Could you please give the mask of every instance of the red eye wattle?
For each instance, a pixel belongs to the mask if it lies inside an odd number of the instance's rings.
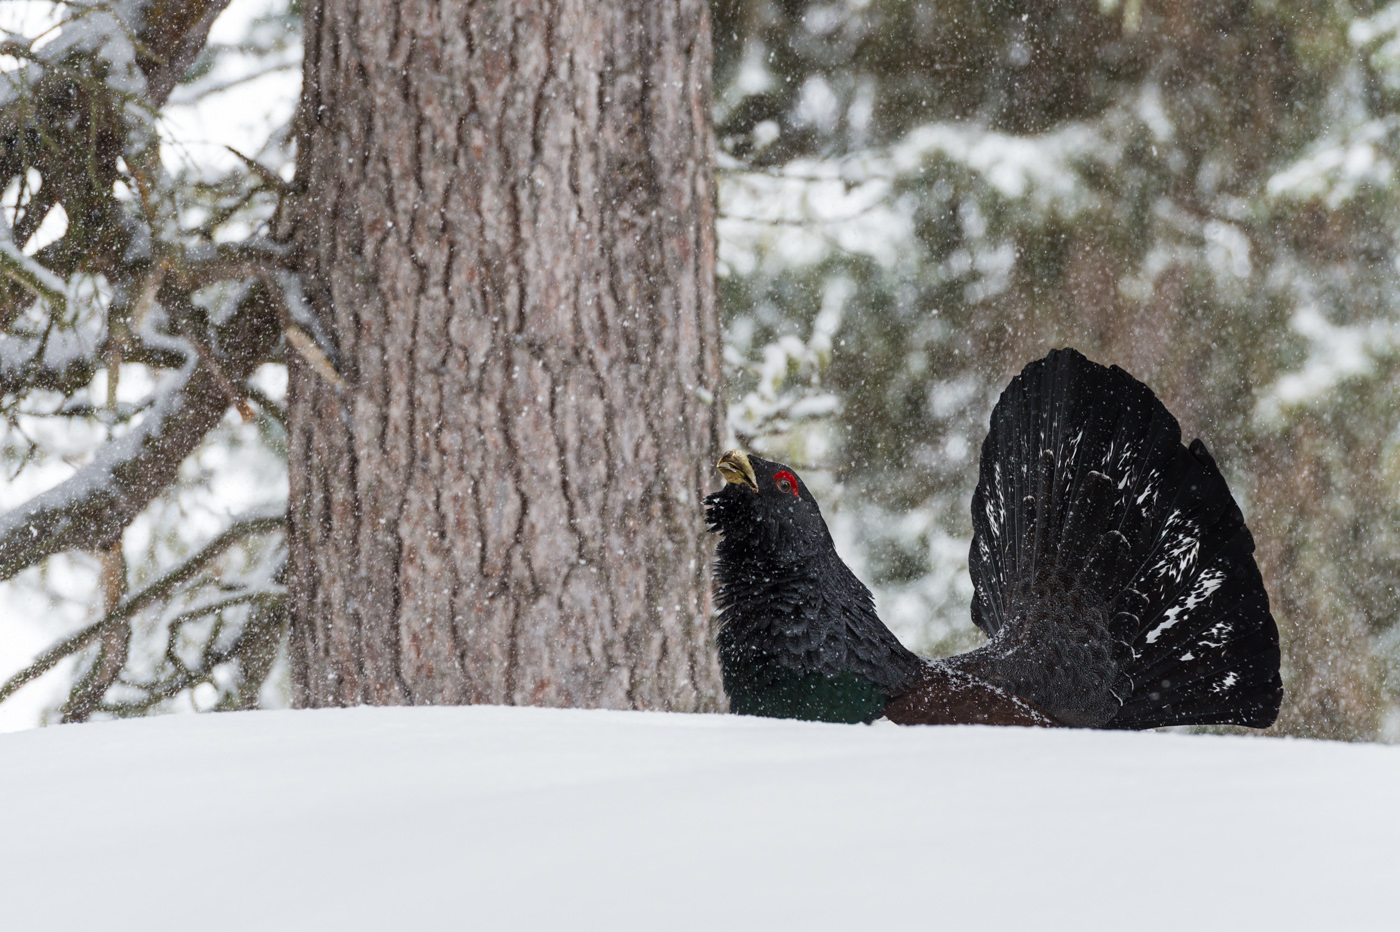
[[[800,496],[797,479],[792,473],[786,470],[782,470],[774,475],[774,483],[778,490],[786,494],[791,494],[795,496]]]

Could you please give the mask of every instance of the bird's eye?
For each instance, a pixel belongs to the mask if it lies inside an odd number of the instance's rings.
[[[774,478],[774,482],[777,489],[784,494],[791,494],[795,496],[799,495],[797,482],[795,477],[789,472],[784,470],[777,473]]]

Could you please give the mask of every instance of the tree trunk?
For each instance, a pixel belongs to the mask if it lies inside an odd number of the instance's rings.
[[[708,619],[707,562],[699,504],[719,442],[719,337],[715,306],[709,27],[705,0],[522,0],[512,3],[443,4],[433,0],[309,0],[305,12],[305,83],[298,174],[305,187],[298,232],[311,307],[333,342],[344,389],[289,353],[291,660],[299,705],[498,703],[694,710],[716,708],[721,696]]]

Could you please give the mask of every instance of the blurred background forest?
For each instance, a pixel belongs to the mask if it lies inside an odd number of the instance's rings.
[[[726,330],[730,424],[738,443],[796,464],[816,490],[844,555],[875,590],[884,617],[911,647],[938,655],[975,644],[966,563],[977,456],[992,406],[1009,377],[1053,346],[1072,345],[1147,382],[1220,462],[1248,517],[1284,642],[1286,702],[1275,732],[1352,740],[1400,740],[1400,253],[1394,240],[1400,215],[1400,4],[1249,0],[1063,0],[1054,4],[981,0],[714,0],[715,117],[720,156],[720,303]],[[278,0],[235,0],[154,126],[172,199],[212,243],[248,236],[273,223],[279,186],[292,178],[288,127],[297,101],[300,47],[297,5]],[[126,532],[123,557],[134,580],[154,580],[225,525],[231,512],[278,511],[285,500],[284,437],[277,407],[286,381],[275,363],[255,376],[257,412],[227,418],[181,469],[180,482]],[[132,641],[146,675],[107,714],[285,704],[285,661],[272,646],[256,671],[220,663],[220,646],[266,618],[248,598],[221,606],[206,593],[149,613]],[[1,510],[24,500],[85,460],[149,390],[137,373],[115,386],[99,373],[41,394],[5,395]],[[103,560],[69,553],[3,583],[2,678],[102,611]],[[52,718],[97,658],[96,648],[67,660],[0,708],[13,728]],[[5,26],[30,43],[54,21],[51,4],[1,3]],[[70,295],[70,330],[79,334],[111,299],[94,289]],[[279,545],[261,537],[231,550],[223,572],[230,580]],[[25,224],[36,192],[17,182],[3,193],[6,223]],[[50,214],[25,250],[31,256],[59,241],[69,220]],[[8,322],[10,339],[25,338],[22,320]]]
[[[1020,366],[1055,346],[1070,345],[1146,380],[1179,418],[1186,437],[1202,436],[1221,463],[1247,515],[1284,643],[1286,700],[1276,731],[1321,738],[1396,738],[1400,671],[1396,587],[1400,580],[1400,278],[1395,167],[1400,91],[1400,5],[1273,0],[1066,0],[1062,2],[778,2],[724,0],[715,4],[717,123],[722,152],[721,291],[732,365],[731,418],[742,440],[823,471],[841,543],[876,587],[884,616],[905,640],[938,654],[974,644],[965,563],[977,455],[995,397]]]

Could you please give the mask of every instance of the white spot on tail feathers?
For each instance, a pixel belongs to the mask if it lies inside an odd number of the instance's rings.
[[[1232,629],[1230,622],[1221,621],[1212,626],[1202,639],[1197,642],[1197,646],[1212,649],[1217,649],[1224,646],[1227,638]]]
[[[1239,678],[1235,672],[1231,671],[1224,676],[1219,683],[1212,685],[1211,692],[1218,694],[1225,693],[1237,683]]]
[[[1004,521],[1004,514],[1005,510],[1002,487],[1001,465],[999,462],[994,464],[994,475],[992,493],[988,497],[985,509],[991,535],[995,538],[999,538]]]
[[[1168,517],[1160,534],[1164,543],[1162,555],[1152,569],[1153,576],[1170,576],[1176,583],[1185,579],[1195,562],[1199,552],[1200,543],[1199,538],[1194,535],[1197,529],[1193,523],[1182,518],[1180,510],[1174,510]]]
[[[1217,569],[1202,574],[1179,603],[1168,608],[1164,614],[1164,619],[1146,635],[1146,643],[1151,644],[1156,642],[1162,633],[1174,626],[1180,619],[1182,615],[1187,614],[1204,602],[1218,589],[1225,579],[1225,574]],[[1230,626],[1225,622],[1218,622],[1207,635],[1212,634],[1223,626],[1227,633]],[[1206,646],[1204,641],[1201,646]]]
[[[1073,463],[1077,456],[1080,443],[1084,432],[1082,426],[1070,443],[1070,454],[1068,458],[1068,463]]]

